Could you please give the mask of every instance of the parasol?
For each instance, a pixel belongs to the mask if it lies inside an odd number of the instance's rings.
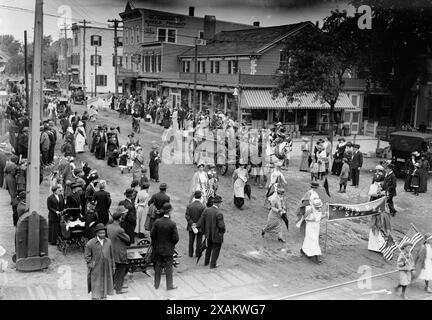
[[[326,178],[324,183],[323,186],[328,196],[331,197],[329,190],[329,186],[327,178]]]
[[[248,197],[250,201],[251,199],[251,187],[250,185],[246,183],[244,187],[244,192]]]

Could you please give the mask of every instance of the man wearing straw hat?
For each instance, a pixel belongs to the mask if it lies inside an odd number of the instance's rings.
[[[95,228],[96,236],[90,240],[88,242],[85,247],[84,257],[87,264],[88,274],[87,281],[89,294],[91,291],[93,300],[106,300],[107,295],[113,295],[113,289],[114,287],[113,282],[114,264],[115,266],[114,255],[111,240],[106,237],[106,227],[100,223]]]

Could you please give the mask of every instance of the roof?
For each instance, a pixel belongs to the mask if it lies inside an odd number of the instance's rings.
[[[320,99],[315,99],[315,93],[304,93],[296,95],[293,102],[288,102],[287,97],[273,99],[272,96],[271,90],[242,90],[240,105],[242,109],[319,109],[330,109],[329,103],[321,103]],[[341,110],[360,111],[360,109],[354,106],[346,93],[341,93],[335,107],[336,110]]]
[[[301,29],[308,25],[313,25],[310,21],[293,24],[271,27],[265,27],[253,29],[248,29],[229,31],[224,31],[217,33],[213,39],[207,42],[207,45],[203,46],[198,46],[198,55],[209,55],[213,56],[222,55],[244,55],[259,54],[269,46],[278,41],[279,41]],[[191,48],[179,57],[189,57],[194,56],[194,48]]]
[[[432,139],[432,134],[418,132],[406,131],[396,131],[389,134],[392,136],[402,136],[419,138],[426,139]]]

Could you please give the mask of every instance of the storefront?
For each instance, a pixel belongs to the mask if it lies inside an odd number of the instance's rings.
[[[324,132],[328,130],[329,126],[329,105],[315,99],[315,95],[311,93],[300,95],[290,103],[286,98],[279,98],[273,99],[270,90],[246,90],[241,91],[240,101],[242,120],[255,128],[271,127],[275,122],[281,122],[288,126],[298,126],[300,131],[315,132]],[[349,125],[350,131],[356,134],[360,127],[360,109],[352,104],[350,99],[346,94],[342,94],[335,107],[334,118],[334,123],[342,127],[342,125]]]

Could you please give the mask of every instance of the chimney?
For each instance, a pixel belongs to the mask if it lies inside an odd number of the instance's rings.
[[[208,40],[213,38],[215,36],[216,30],[216,18],[217,17],[213,16],[206,15],[204,18],[204,39]]]
[[[253,26],[258,27],[260,26],[260,22],[259,21],[255,21],[254,23],[253,21]]]
[[[190,17],[194,17],[194,15],[195,7],[191,6],[190,8],[189,6],[189,15]]]

